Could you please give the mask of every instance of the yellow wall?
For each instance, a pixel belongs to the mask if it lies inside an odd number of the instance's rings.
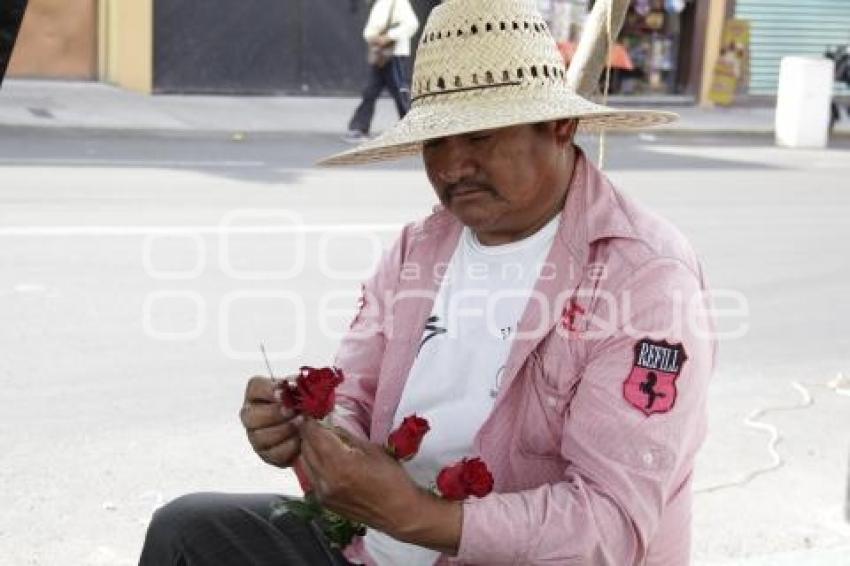
[[[131,90],[150,94],[153,84],[153,0],[99,0],[99,23],[100,33],[99,74],[101,79]]]
[[[700,98],[700,106],[713,106],[709,98],[709,93],[711,89],[715,64],[719,56],[723,26],[726,18],[727,0],[711,0],[709,4],[709,12],[706,30]]]

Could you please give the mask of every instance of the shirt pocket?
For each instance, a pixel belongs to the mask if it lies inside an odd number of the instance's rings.
[[[547,368],[543,357],[537,352],[533,352],[524,367],[522,398],[520,405],[518,440],[518,449],[524,456],[536,458],[561,459],[561,444],[566,414],[572,394],[568,379],[561,380]]]

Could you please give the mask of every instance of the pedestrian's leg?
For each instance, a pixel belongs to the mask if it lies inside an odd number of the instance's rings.
[[[385,86],[384,75],[381,68],[371,65],[370,66],[369,82],[363,92],[361,101],[350,121],[348,127],[350,131],[358,131],[364,133],[369,133],[375,109],[376,102]]]
[[[385,81],[394,100],[399,117],[403,118],[409,110],[410,104],[410,87],[408,75],[408,57],[393,57],[391,61],[385,67],[386,70]]]
[[[310,525],[288,515],[271,520],[272,505],[284,500],[282,496],[267,494],[239,494],[197,493],[180,497],[156,511],[149,526],[139,562],[140,566],[276,566],[284,564],[292,566],[336,566],[349,564],[338,551],[331,550],[323,536]]]

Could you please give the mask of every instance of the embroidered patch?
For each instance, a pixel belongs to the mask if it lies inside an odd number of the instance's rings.
[[[567,306],[565,306],[562,312],[561,321],[562,326],[571,334],[576,334],[580,332],[578,329],[576,319],[581,317],[586,314],[585,309],[572,298]]]
[[[655,413],[665,413],[673,408],[677,396],[676,381],[687,358],[683,344],[672,344],[665,341],[655,341],[645,338],[636,343],[634,349],[634,364],[623,386],[623,393],[626,400],[649,416]]]
[[[360,319],[362,313],[367,306],[366,289],[365,284],[361,284],[361,294],[358,300],[357,305],[357,312],[350,324],[349,329],[352,329],[355,325]]]

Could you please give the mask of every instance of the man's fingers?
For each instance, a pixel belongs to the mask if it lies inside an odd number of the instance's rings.
[[[246,387],[245,400],[250,403],[255,403],[264,402],[271,403],[276,402],[274,393],[275,389],[274,381],[270,377],[257,376],[250,378]]]
[[[383,453],[385,449],[375,444],[352,435],[348,430],[338,426],[334,426],[333,430],[336,436],[342,444],[349,448],[365,453],[368,453],[376,450]]]
[[[313,419],[306,419],[300,427],[300,433],[305,445],[309,447],[314,465],[320,467],[330,462],[339,462],[338,458],[350,456],[353,451],[359,447],[350,443],[350,439],[344,440],[338,436],[336,432],[321,425]]]
[[[249,431],[276,425],[293,420],[294,415],[293,412],[279,404],[275,403],[249,403],[244,405],[240,410],[240,419],[244,427]]]
[[[316,450],[307,443],[302,441],[300,448],[300,460],[302,468],[316,493],[321,499],[327,493],[327,483],[322,473],[322,465],[318,462]]]
[[[269,449],[257,452],[262,459],[268,463],[279,467],[291,465],[291,464],[300,452],[300,440],[297,436]]]
[[[314,443],[306,437],[302,433],[300,437],[302,441],[302,454],[305,461],[310,461],[304,463],[309,463],[312,469],[320,468],[319,462],[320,464],[321,457]]]
[[[257,451],[265,451],[298,437],[297,428],[292,422],[286,422],[273,426],[249,431],[248,435],[252,445]]]
[[[334,458],[338,455],[333,452],[332,444],[330,449],[326,443],[323,434],[315,429],[323,428],[311,419],[307,419],[300,428],[301,438],[301,455],[311,481],[316,486],[325,486],[324,470],[335,471],[339,466],[339,461]]]
[[[280,401],[279,394],[279,385],[286,380],[293,381],[299,376],[295,375],[289,375],[282,378],[273,378],[262,376],[255,376],[249,379],[246,389],[245,398],[246,402],[251,402],[255,403],[264,402],[272,403]]]

